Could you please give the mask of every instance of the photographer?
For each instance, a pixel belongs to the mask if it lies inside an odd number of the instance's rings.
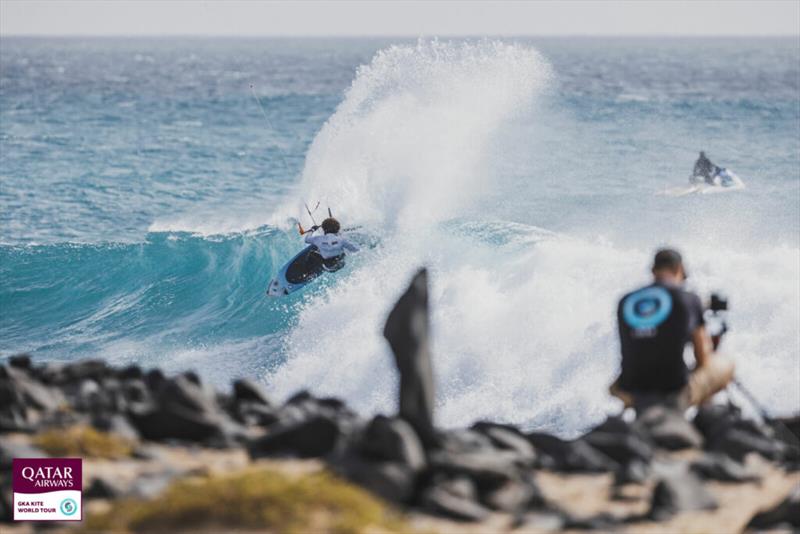
[[[623,296],[618,307],[618,322],[622,356],[621,375],[611,387],[611,393],[639,411],[655,404],[665,404],[682,410],[703,402],[728,385],[733,377],[734,367],[732,361],[714,352],[711,338],[706,330],[702,304],[698,296],[683,289],[682,285],[687,277],[680,253],[671,249],[662,249],[656,253],[652,269],[654,280],[652,284]],[[692,342],[696,365],[691,374],[684,361],[684,349],[687,342]]]

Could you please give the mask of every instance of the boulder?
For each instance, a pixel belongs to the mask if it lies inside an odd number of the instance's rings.
[[[92,417],[91,422],[92,426],[104,432],[116,435],[131,442],[138,442],[140,437],[139,433],[124,415],[116,414],[99,414]]]
[[[469,429],[450,429],[452,430],[440,431],[438,434],[437,439],[440,449],[454,453],[462,453],[492,450],[493,446],[491,441],[485,434]]]
[[[147,403],[152,399],[152,395],[143,379],[127,379],[121,383],[121,393],[127,404],[136,404]]]
[[[264,436],[249,442],[248,450],[252,459],[273,456],[293,456],[303,458],[321,457],[334,452],[342,433],[336,420],[321,416],[317,416],[307,420],[288,425],[280,425]]]
[[[396,462],[370,460],[350,452],[331,462],[335,471],[372,492],[391,502],[400,503],[408,503],[412,501],[415,495],[417,480],[417,473],[407,465]]]
[[[603,432],[593,432],[583,437],[588,444],[616,462],[623,465],[635,460],[648,463],[654,454],[653,447],[633,434],[615,434]]]
[[[761,478],[742,464],[721,453],[705,453],[704,455],[690,463],[689,467],[691,471],[704,480],[714,480],[726,482],[750,482],[757,481]]]
[[[758,531],[776,529],[784,529],[787,531],[797,531],[800,527],[800,484],[792,490],[789,496],[773,508],[759,512],[748,523],[746,529]]]
[[[268,405],[258,402],[243,401],[237,404],[233,413],[237,420],[247,426],[257,426],[266,427],[274,424],[280,421],[278,410]]]
[[[540,464],[556,471],[567,472],[611,472],[616,470],[619,464],[587,443],[581,440],[567,441],[545,433],[532,432],[525,436],[539,454]],[[548,466],[542,460],[543,456],[551,459]]]
[[[543,508],[545,504],[544,498],[532,475],[528,473],[520,473],[519,479],[510,481],[495,489],[482,493],[480,497],[481,503],[492,509],[509,513],[518,514],[530,509]]]
[[[269,399],[261,387],[256,383],[248,379],[237,379],[233,384],[234,399],[236,403],[245,402],[256,404],[262,404],[268,406],[272,406],[273,404]]]
[[[9,358],[8,362],[10,366],[22,369],[29,370],[32,368],[32,360],[30,355],[26,354],[17,354]]]
[[[399,463],[408,467],[413,471],[421,471],[426,465],[425,452],[419,439],[410,424],[399,418],[388,418],[378,414],[365,428],[358,442],[358,449],[363,455],[377,459]]]
[[[383,334],[391,347],[400,376],[399,415],[412,426],[426,448],[433,448],[438,444],[433,423],[434,385],[430,351],[427,276],[426,269],[421,269],[414,277],[407,289],[397,302],[386,320]]]
[[[89,486],[83,493],[83,497],[87,499],[116,499],[124,495],[124,488],[116,481],[107,477],[94,477],[89,481]]]
[[[18,441],[5,438],[0,438],[0,472],[10,472],[12,468],[12,462],[14,458],[47,458],[48,456],[45,452],[24,441]]]
[[[136,365],[130,365],[117,371],[116,375],[118,379],[122,380],[135,379],[141,379],[145,376],[140,366]]]
[[[481,422],[475,424],[472,428],[482,433],[488,437],[494,447],[504,450],[515,452],[521,460],[532,465],[536,460],[536,452],[532,445],[518,429],[505,425],[498,425],[490,423]]]
[[[713,405],[700,407],[694,420],[694,424],[703,435],[705,440],[705,449],[726,454],[737,461],[742,462],[748,453],[755,452],[771,460],[781,459],[786,450],[786,446],[782,441],[775,439],[769,427],[757,423],[742,416],[740,409],[732,404],[726,405]]]
[[[48,362],[34,370],[36,377],[44,383],[56,385],[77,384],[86,379],[90,379],[100,382],[105,378],[112,376],[113,371],[105,361],[97,359],[87,359],[71,362]]]
[[[59,390],[43,384],[28,374],[25,369],[4,364],[0,369],[0,405],[9,406],[13,405],[23,408],[31,408],[47,412],[55,411],[65,404],[65,398]]]
[[[445,475],[450,478],[465,477],[471,480],[481,493],[495,490],[507,483],[518,480],[518,467],[516,454],[509,451],[497,451],[489,449],[485,451],[462,453],[455,453],[444,451],[435,451],[430,454],[429,460],[432,471]]]
[[[217,405],[213,391],[207,390],[185,375],[181,375],[171,380],[165,380],[160,383],[156,397],[141,403],[133,403],[128,411],[129,420],[144,439],[155,440],[176,439],[218,446],[227,446],[238,440],[243,439],[244,430],[228,417]],[[148,373],[148,377],[152,380],[159,381],[156,374]]]
[[[469,479],[461,477],[452,479],[445,479],[438,481],[424,492],[420,500],[420,504],[428,512],[455,520],[472,522],[484,520],[489,514],[489,510],[475,501],[475,488]]]
[[[220,436],[223,432],[218,420],[199,413],[195,413],[179,407],[172,407],[168,410],[155,409],[143,411],[133,410],[129,411],[128,416],[133,426],[144,439],[157,441],[174,439],[192,442],[204,442]]]
[[[691,473],[675,473],[668,476],[663,476],[657,484],[653,492],[648,518],[655,521],[664,521],[679,513],[688,511],[711,510],[718,508],[714,498],[703,486],[699,478]]]
[[[619,466],[614,475],[614,486],[621,486],[627,484],[643,484],[650,478],[651,470],[649,464],[645,463],[637,459],[635,459],[627,463]]]
[[[698,448],[702,446],[703,442],[702,434],[686,419],[681,411],[672,409],[659,405],[655,405],[642,412],[637,419],[636,424],[644,429],[654,443],[659,447],[670,450],[677,450],[689,448]]]

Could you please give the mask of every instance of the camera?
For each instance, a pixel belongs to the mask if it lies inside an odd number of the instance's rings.
[[[727,311],[728,309],[728,300],[726,296],[720,293],[711,293],[710,305],[709,308],[712,312]]]
[[[728,332],[728,327],[726,318],[728,307],[728,298],[723,294],[715,292],[711,294],[708,310],[705,315],[711,336],[714,350],[718,348],[723,335]]]

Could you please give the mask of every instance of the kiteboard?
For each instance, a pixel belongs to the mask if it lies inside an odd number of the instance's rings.
[[[288,295],[302,288],[326,271],[321,257],[316,251],[316,247],[311,245],[306,247],[284,265],[280,269],[275,277],[270,282],[267,291],[267,296],[276,297]]]

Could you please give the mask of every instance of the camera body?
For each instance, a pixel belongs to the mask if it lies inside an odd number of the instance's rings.
[[[715,292],[711,294],[709,310],[715,313],[728,310],[728,301],[727,297],[723,294]]]
[[[714,350],[718,348],[723,335],[728,331],[727,319],[728,301],[727,297],[723,294],[715,292],[711,294],[708,309],[705,315],[711,336]]]

